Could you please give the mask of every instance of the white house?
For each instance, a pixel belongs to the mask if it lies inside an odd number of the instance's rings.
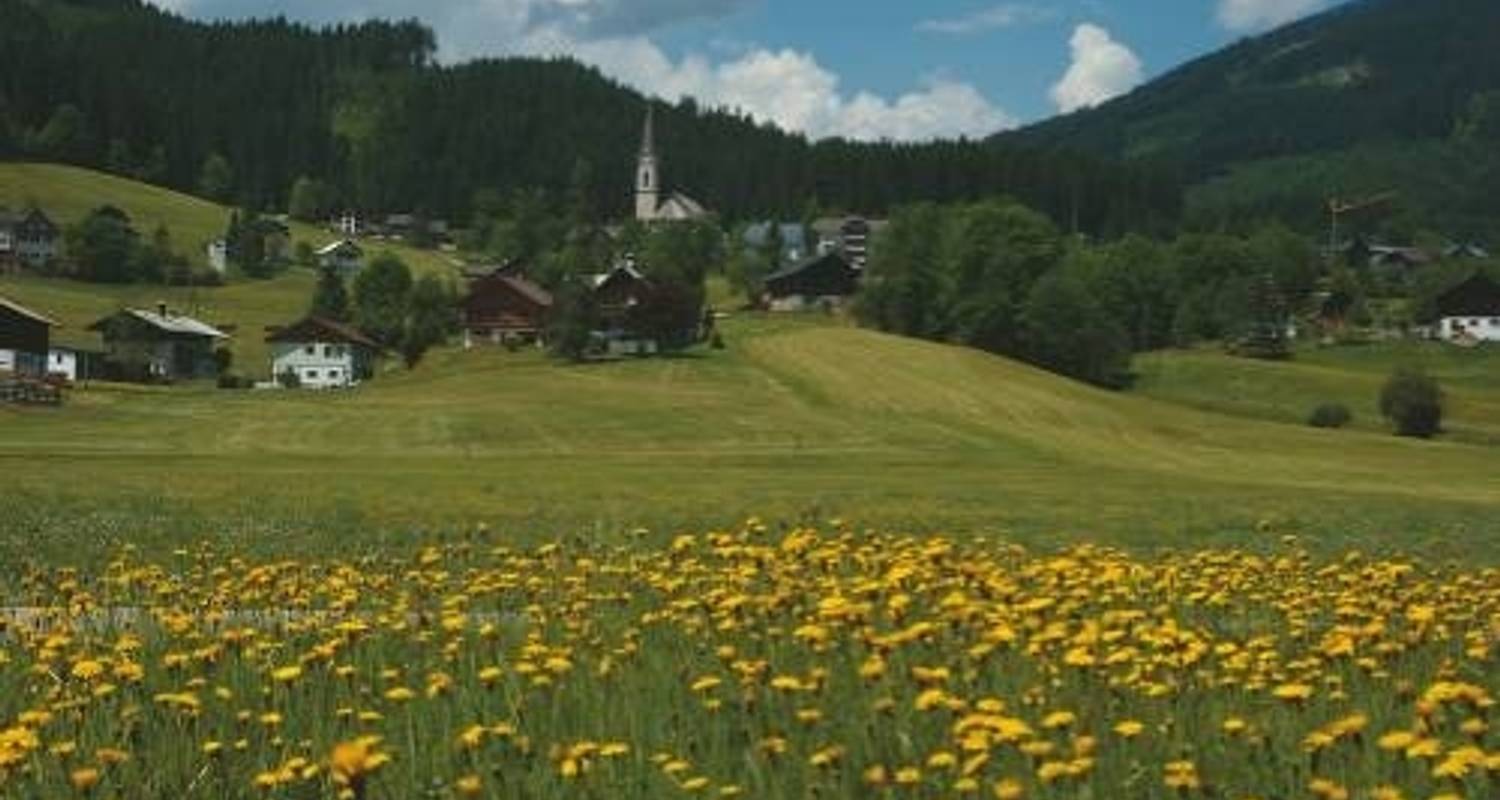
[[[227,241],[221,238],[210,242],[206,246],[206,254],[208,265],[216,272],[222,275],[228,271],[228,246]]]
[[[100,363],[103,353],[99,349],[68,344],[54,343],[48,353],[46,371],[48,375],[61,376],[71,383],[92,379],[100,375]]]
[[[323,389],[353,387],[373,374],[374,362],[380,351],[379,345],[353,328],[338,322],[314,316],[309,316],[291,325],[272,331],[266,340],[271,346],[272,355],[271,364],[272,377],[279,382],[292,383],[282,376],[294,375],[300,388]]]
[[[363,250],[355,243],[348,238],[328,244],[316,251],[320,266],[326,269],[336,270],[342,278],[350,279],[362,269]]]
[[[1500,285],[1482,273],[1477,274],[1440,295],[1434,303],[1438,313],[1437,333],[1442,340],[1457,342],[1500,342]]]

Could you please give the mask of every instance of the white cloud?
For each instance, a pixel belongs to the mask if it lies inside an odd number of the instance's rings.
[[[918,140],[962,136],[985,136],[1014,124],[1014,120],[970,85],[944,78],[931,78],[911,91],[893,98],[842,89],[840,76],[823,67],[809,52],[746,45],[733,52],[691,52],[673,59],[647,35],[685,18],[725,17],[756,0],[450,0],[441,3],[410,0],[329,0],[311,5],[289,0],[154,0],[159,5],[199,18],[240,18],[281,14],[316,24],[378,17],[400,19],[416,16],[437,32],[440,58],[447,62],[483,56],[521,55],[574,57],[641,91],[672,100],[691,95],[703,106],[736,108],[757,118],[817,139],[834,136],[862,139]]]
[[[1327,0],[1219,0],[1218,21],[1228,30],[1246,32],[1264,30],[1290,22],[1323,7]]]
[[[1142,62],[1128,47],[1114,40],[1108,31],[1096,25],[1085,23],[1077,26],[1071,38],[1072,63],[1066,73],[1052,89],[1051,97],[1062,114],[1094,106],[1128,91],[1141,83],[1143,72]]]
[[[927,19],[917,24],[916,29],[921,32],[954,35],[965,35],[976,34],[998,29],[1046,21],[1056,17],[1056,10],[1023,3],[1008,3],[983,9],[961,17]]]
[[[811,54],[793,50],[753,49],[736,59],[715,63],[702,55],[690,54],[675,62],[647,38],[638,37],[576,42],[552,30],[528,37],[524,50],[536,54],[566,54],[596,66],[630,85],[672,100],[688,95],[709,106],[734,108],[789,130],[803,132],[815,139],[836,136],[861,140],[919,140],[961,136],[982,137],[1013,125],[1016,121],[970,85],[944,78],[930,78],[921,87],[891,100],[868,92],[849,93],[842,90],[840,77],[819,64]]]

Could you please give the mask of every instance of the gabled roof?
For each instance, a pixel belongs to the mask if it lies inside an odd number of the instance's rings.
[[[807,272],[824,265],[825,261],[838,261],[837,266],[841,266],[851,273],[858,273],[858,269],[851,264],[837,250],[813,256],[787,266],[769,275],[763,280],[767,283],[782,280]]]
[[[661,203],[656,212],[656,218],[671,221],[683,221],[696,219],[707,216],[708,212],[704,206],[694,199],[680,192],[673,192],[666,200]]]
[[[44,315],[26,308],[15,302],[0,296],[0,306],[14,313],[40,323],[50,326],[55,327],[59,326],[59,323]]]
[[[1476,274],[1446,291],[1437,297],[1434,304],[1440,317],[1481,317],[1500,316],[1500,285],[1481,272]]]
[[[359,345],[380,351],[380,345],[351,326],[319,316],[311,315],[292,324],[273,331],[266,338],[266,342],[339,342]]]
[[[508,286],[523,296],[540,306],[549,307],[553,305],[554,299],[551,293],[542,287],[523,278],[510,276],[500,276],[495,280]]]
[[[134,309],[123,309],[117,313],[101,319],[90,326],[88,330],[103,330],[109,321],[124,315],[140,321],[165,333],[195,336],[201,336],[218,339],[227,339],[228,335],[219,329],[191,317],[183,315],[174,315],[169,312],[164,315],[156,312]]]
[[[352,248],[357,254],[362,254],[363,250],[354,242],[347,239],[343,239],[324,246],[316,251],[317,255],[323,256],[335,254],[341,250],[348,248]]]
[[[644,274],[631,263],[623,263],[615,266],[610,271],[589,276],[593,288],[597,289],[619,276],[625,276],[641,282],[647,281]]]

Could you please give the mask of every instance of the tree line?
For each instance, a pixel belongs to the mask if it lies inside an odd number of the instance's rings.
[[[487,191],[505,196],[539,187],[558,193],[568,190],[583,163],[589,205],[600,220],[627,216],[645,98],[570,60],[504,59],[445,65],[433,63],[434,34],[415,22],[371,22],[316,30],[281,19],[208,24],[189,21],[135,0],[0,0],[0,158],[48,159],[98,168],[260,210],[293,208],[312,217],[345,207],[370,212],[413,212],[457,222],[474,216]],[[798,215],[811,203],[823,209],[877,215],[912,199],[959,203],[1005,192],[1046,213],[1062,227],[1100,235],[1168,229],[1181,211],[1180,181],[1173,171],[1036,148],[957,141],[918,144],[809,141],[728,109],[705,109],[687,100],[656,107],[664,181],[717,209],[726,220]]]

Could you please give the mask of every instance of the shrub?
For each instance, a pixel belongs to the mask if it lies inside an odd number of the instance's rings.
[[[1345,405],[1338,403],[1324,403],[1315,408],[1309,418],[1309,425],[1316,428],[1338,429],[1347,426],[1352,420],[1352,413]]]
[[[297,389],[301,387],[301,380],[299,375],[295,370],[288,368],[281,372],[277,377],[278,382],[284,389]]]
[[[1398,367],[1386,382],[1380,394],[1380,408],[1383,415],[1392,422],[1398,435],[1421,438],[1430,438],[1440,432],[1444,401],[1443,394],[1437,382],[1419,369]]]
[[[726,344],[722,336],[719,332],[715,331],[711,338],[711,348],[717,350],[725,350]]]
[[[217,385],[219,389],[230,390],[243,390],[253,388],[253,380],[228,372],[223,372],[218,375],[217,380]]]

